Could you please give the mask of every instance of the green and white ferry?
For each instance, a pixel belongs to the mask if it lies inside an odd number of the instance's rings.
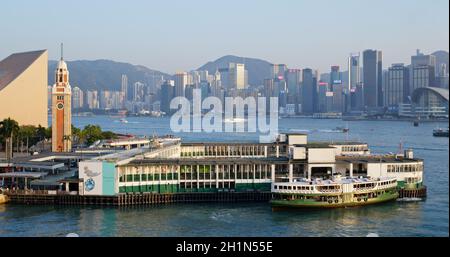
[[[399,195],[397,188],[398,183],[396,178],[380,178],[346,177],[336,176],[331,179],[326,180],[318,179],[310,180],[304,179],[300,181],[290,182],[284,182],[274,183],[272,191],[272,198],[271,203],[273,208],[282,208],[286,207],[301,208],[333,208],[359,206],[380,203],[397,199]]]

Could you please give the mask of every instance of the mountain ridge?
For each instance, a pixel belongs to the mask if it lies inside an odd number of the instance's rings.
[[[120,90],[121,86],[121,78],[122,74],[126,74],[128,78],[128,84],[129,86],[138,81],[150,84],[153,84],[153,76],[163,76],[165,80],[171,78],[171,75],[156,70],[150,69],[142,65],[135,65],[124,62],[119,62],[106,59],[98,59],[96,60],[82,60],[66,61],[70,73],[70,81],[72,86],[76,86],[84,90],[88,89],[103,90]],[[53,60],[49,60],[48,69],[48,85],[52,85],[54,82],[54,72],[58,61]]]
[[[223,68],[227,68],[230,63],[245,63],[245,68],[248,72],[248,81],[250,85],[262,85],[265,78],[270,78],[270,66],[272,63],[262,59],[232,55],[225,55],[220,57],[213,61],[210,61],[196,69],[199,70],[207,70],[211,74],[215,73],[216,69]]]

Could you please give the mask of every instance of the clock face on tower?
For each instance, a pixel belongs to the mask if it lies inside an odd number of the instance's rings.
[[[62,103],[58,103],[57,105],[57,109],[61,110],[62,109],[64,108],[64,104]]]

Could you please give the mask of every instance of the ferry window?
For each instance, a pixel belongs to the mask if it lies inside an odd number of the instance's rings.
[[[129,174],[131,175],[127,175],[126,177],[126,181],[130,182],[133,181],[133,175]]]
[[[277,189],[277,185],[274,185],[274,189]]]

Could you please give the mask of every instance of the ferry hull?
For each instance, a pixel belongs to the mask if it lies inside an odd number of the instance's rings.
[[[375,198],[365,200],[357,201],[340,202],[336,203],[334,202],[330,203],[326,202],[311,201],[305,200],[270,200],[273,209],[294,208],[335,208],[354,207],[375,204],[396,200],[399,196],[399,192],[394,193],[385,194]]]

